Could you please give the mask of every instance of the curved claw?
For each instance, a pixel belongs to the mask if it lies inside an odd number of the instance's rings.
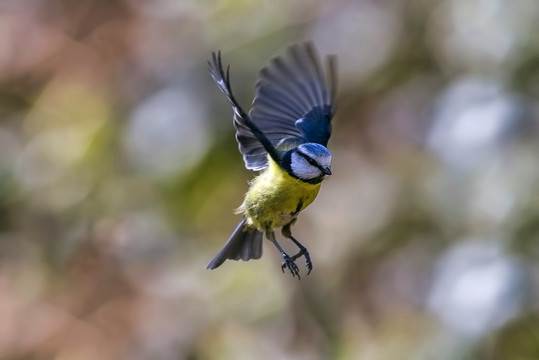
[[[308,267],[308,271],[307,275],[309,275],[313,268],[313,266],[310,257],[309,253],[306,251],[304,255],[305,255],[306,263],[307,269]]]
[[[287,255],[283,255],[283,262],[281,265],[282,272],[284,273],[286,267],[290,271],[293,277],[297,276],[300,280],[299,269],[295,262],[293,258],[291,258]]]
[[[306,248],[302,248],[297,254],[292,257],[293,262],[294,261],[300,257],[303,256],[305,257],[306,265],[308,269],[308,271],[307,275],[309,275],[313,268],[312,262],[310,256],[310,255]]]

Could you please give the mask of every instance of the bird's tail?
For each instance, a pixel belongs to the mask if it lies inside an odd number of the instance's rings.
[[[214,258],[206,265],[206,269],[214,269],[220,266],[226,259],[237,260],[242,259],[243,261],[247,261],[251,259],[259,259],[262,255],[262,245],[263,233],[257,230],[245,226],[246,222],[244,217],[238,224],[229,239],[224,246]]]

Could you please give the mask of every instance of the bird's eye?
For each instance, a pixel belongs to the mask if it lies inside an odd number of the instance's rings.
[[[315,161],[313,159],[309,158],[307,160],[310,165],[315,166],[317,165]]]

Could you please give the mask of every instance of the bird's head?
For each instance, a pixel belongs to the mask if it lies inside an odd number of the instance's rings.
[[[315,143],[305,143],[307,144],[302,144],[290,151],[289,163],[285,165],[288,169],[292,176],[310,183],[318,183],[323,180],[326,175],[331,175],[331,162],[332,156],[328,149],[322,145]]]

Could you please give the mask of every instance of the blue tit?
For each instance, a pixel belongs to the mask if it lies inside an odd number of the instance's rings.
[[[312,43],[308,42],[290,46],[284,56],[276,57],[260,72],[252,107],[247,115],[233,95],[230,83],[229,66],[224,72],[220,52],[214,54],[209,66],[210,74],[232,105],[234,114],[233,121],[236,132],[236,138],[247,169],[261,172],[251,182],[242,204],[236,211],[242,218],[225,245],[207,265],[206,269],[216,269],[228,259],[244,261],[261,258],[263,234],[271,241],[282,255],[282,272],[286,269],[299,278],[299,269],[294,261],[304,255],[309,274],[313,268],[308,250],[292,236],[291,227],[296,221],[298,214],[314,201],[326,176],[331,175],[331,165],[332,155],[326,147],[331,133],[331,122],[335,109],[336,79],[336,56],[328,56],[326,65],[327,71],[322,69],[319,59]],[[296,255],[289,256],[275,239],[275,228],[282,228],[282,235],[290,240],[300,249]]]

